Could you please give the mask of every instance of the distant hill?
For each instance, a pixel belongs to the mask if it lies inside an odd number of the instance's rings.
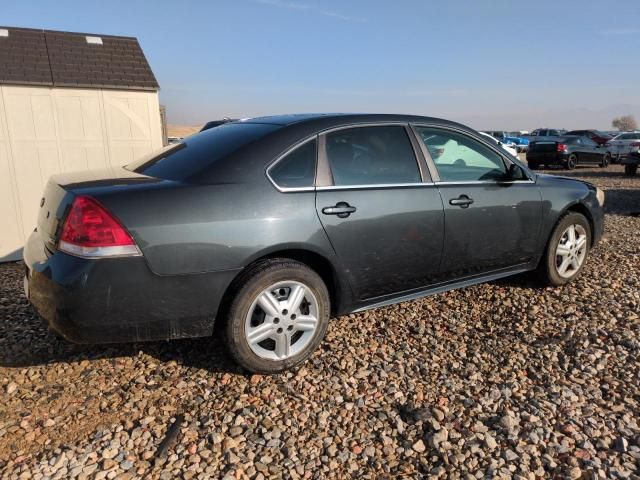
[[[198,132],[202,127],[202,125],[192,126],[187,125],[183,125],[167,124],[168,137],[185,137],[193,134]]]

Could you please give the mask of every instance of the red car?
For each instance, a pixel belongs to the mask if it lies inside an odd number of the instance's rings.
[[[613,138],[611,136],[603,132],[596,130],[575,130],[566,133],[566,135],[585,136],[589,138],[594,141],[600,145],[604,145]]]

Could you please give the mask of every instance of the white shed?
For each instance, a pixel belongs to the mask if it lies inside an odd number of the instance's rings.
[[[40,198],[49,176],[66,171],[93,169],[128,163],[138,157],[162,146],[162,132],[158,94],[159,86],[136,38],[61,32],[5,27],[0,27],[0,261],[20,259],[23,243],[35,227]]]

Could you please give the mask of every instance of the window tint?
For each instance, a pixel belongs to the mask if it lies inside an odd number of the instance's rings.
[[[326,139],[327,155],[334,181],[335,186],[410,183],[421,183],[421,177],[411,143],[403,126],[380,126],[378,127],[366,127],[350,128],[327,134]]]
[[[468,181],[501,180],[507,176],[507,170],[501,156],[481,143],[465,135],[449,131],[425,127],[417,127],[418,134],[427,147],[438,171],[441,181],[451,182]]]
[[[274,166],[269,169],[269,175],[276,184],[282,188],[291,188],[312,187],[314,183],[316,163],[316,140],[314,139],[298,147],[277,162]]]
[[[618,140],[631,140],[640,139],[640,135],[638,134],[630,133],[632,134],[625,134],[621,135],[616,138]]]
[[[280,128],[280,125],[244,123],[228,123],[194,135],[179,143],[155,152],[127,166],[129,170],[146,175],[159,178],[180,181],[198,181],[200,176],[206,172],[214,163],[241,148]]]

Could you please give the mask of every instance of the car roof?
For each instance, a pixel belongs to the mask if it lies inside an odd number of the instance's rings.
[[[338,125],[342,125],[346,123],[364,123],[369,122],[373,123],[384,122],[400,122],[433,123],[453,125],[460,125],[455,122],[437,118],[417,115],[369,113],[306,113],[304,114],[291,114],[246,118],[238,121],[245,123],[262,123],[286,126],[290,126],[296,124],[322,123],[325,127],[332,124]]]

